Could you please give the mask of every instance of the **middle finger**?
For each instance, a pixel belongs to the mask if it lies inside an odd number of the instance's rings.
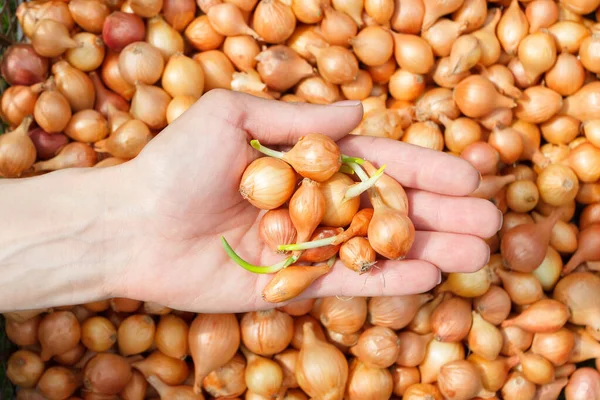
[[[483,199],[468,197],[454,197],[413,189],[406,189],[409,202],[409,215],[417,230],[449,232],[478,236],[482,238],[488,238],[492,236],[502,227],[502,214],[491,201]]]

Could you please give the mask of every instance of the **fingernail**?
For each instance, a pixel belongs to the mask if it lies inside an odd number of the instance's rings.
[[[498,210],[498,211],[500,215],[500,222],[499,226],[498,231],[502,228],[503,224],[503,212],[500,210]]]
[[[441,284],[442,280],[442,275],[440,271],[438,281],[437,283],[438,285]]]
[[[337,107],[355,107],[361,104],[360,100],[343,100],[345,101],[341,101],[333,103],[330,105]]]

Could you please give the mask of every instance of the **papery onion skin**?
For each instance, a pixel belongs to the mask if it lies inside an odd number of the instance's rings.
[[[246,169],[242,177],[239,190],[243,197],[256,207],[263,209],[269,210],[277,208],[289,200],[295,190],[296,175],[292,168],[285,162],[271,157],[262,157],[252,162]]]
[[[356,345],[351,348],[352,354],[356,355],[361,362],[370,367],[375,368],[386,368],[394,364],[399,354],[400,348],[399,346],[400,342],[394,331],[388,328],[380,327],[373,327],[364,331],[361,335]]]
[[[256,32],[266,43],[277,44],[282,43],[292,35],[296,26],[296,19],[291,7],[278,0],[261,0],[255,8],[253,18],[253,25]]]
[[[202,380],[213,370],[223,365],[234,356],[240,344],[240,338],[239,325],[236,317],[232,314],[219,314],[205,315],[199,314],[190,325],[189,338],[190,353],[194,361],[195,370],[194,393],[201,393]],[[216,346],[206,346],[210,343],[220,343]]]
[[[80,325],[73,313],[66,311],[58,311],[51,314],[46,315],[42,320],[38,329],[38,335],[41,346],[41,357],[43,361],[49,360],[52,356],[64,353],[75,347],[81,338],[81,330]]]
[[[126,385],[132,376],[131,367],[125,358],[116,354],[103,353],[97,355],[87,362],[84,371],[84,387],[89,390],[99,393],[110,395],[118,394]]]
[[[41,320],[41,316],[36,316],[27,320],[28,321],[19,322],[9,319],[5,319],[5,329],[6,337],[12,342],[19,346],[27,346],[34,345],[38,343],[37,331]]]
[[[369,322],[374,325],[388,327],[395,330],[401,329],[407,326],[415,316],[422,305],[432,299],[431,294],[421,294],[419,295],[391,296],[387,297],[372,297],[369,301],[368,305],[369,317]]]
[[[164,61],[160,51],[151,45],[145,42],[135,42],[126,46],[121,52],[119,58],[119,67],[121,74],[126,81],[131,84],[141,83],[150,84],[156,83],[161,77],[164,67]]]
[[[233,74],[235,71],[234,66],[224,53],[218,50],[211,50],[195,54],[193,58],[196,61],[200,63],[204,72],[204,91],[206,92],[212,89],[216,88],[231,89],[231,83]]]
[[[162,12],[165,19],[174,29],[180,32],[184,30],[193,19],[196,11],[196,5],[194,0],[164,0],[163,5]]]
[[[245,374],[246,361],[238,352],[231,360],[221,367],[211,372],[203,381],[203,388],[210,394],[218,398],[229,398],[236,395],[241,396],[246,389]]]
[[[97,161],[97,155],[93,148],[87,144],[78,142],[72,142],[67,144],[59,150],[55,157],[45,161],[40,161],[33,165],[34,171],[51,171],[68,168],[87,167],[92,167]]]
[[[325,197],[326,205],[326,211],[321,223],[326,226],[341,227],[349,225],[352,219],[358,210],[360,205],[360,199],[357,197],[344,201],[345,192],[350,185],[354,184],[354,181],[348,176],[344,174],[336,172],[330,179],[321,184],[321,190]]]
[[[47,90],[41,94],[36,102],[33,115],[38,125],[48,133],[57,133],[63,130],[67,125],[71,117],[71,108],[67,99],[58,90]]]
[[[242,341],[249,350],[256,354],[264,356],[270,356],[282,352],[290,344],[293,334],[293,321],[291,317],[284,312],[273,310],[259,311],[246,313],[240,322],[241,336]]]
[[[278,252],[278,246],[284,244],[290,244],[295,243],[297,232],[290,218],[288,209],[276,209],[268,212],[263,216],[259,225],[259,235],[264,242],[268,244],[273,251]]]
[[[30,115],[23,119],[18,127],[12,131],[0,136],[0,176],[11,178],[16,178],[31,168],[36,158],[36,146],[29,136],[28,131],[33,120]]]
[[[311,325],[304,325],[304,340],[299,355],[296,367],[296,377],[301,388],[307,393],[314,398],[319,398],[335,400],[342,400],[348,378],[348,364],[343,354],[334,346],[317,338]]]
[[[37,83],[42,82],[47,78],[49,70],[49,63],[47,58],[42,57],[35,53],[33,47],[29,44],[22,43],[10,46],[4,53],[2,58],[1,69],[2,76],[11,86],[18,85],[24,85],[28,86]]]
[[[600,279],[597,275],[587,272],[575,272],[567,275],[559,281],[554,289],[554,298],[566,305],[570,311],[569,314],[569,321],[575,324],[582,325],[586,325],[595,331],[600,330],[600,320],[597,318],[600,313],[600,307],[596,297],[591,293],[595,293],[600,285]]]
[[[355,297],[349,300],[342,300],[335,297],[328,297],[323,299],[321,307],[320,321],[325,327],[340,333],[353,333],[358,331],[363,325],[366,320],[367,314],[367,299],[363,297]]]
[[[223,46],[223,51],[225,54],[240,71],[246,71],[255,68],[257,62],[256,58],[260,53],[261,51],[257,42],[255,39],[248,35],[239,35],[241,36],[226,37]]]
[[[482,387],[477,369],[473,364],[466,360],[456,360],[443,365],[440,369],[437,384],[441,392],[449,399],[472,399],[481,391]]]
[[[143,20],[136,14],[125,13],[120,11],[116,11],[107,17],[103,25],[102,38],[107,47],[114,51],[119,52],[129,44],[143,40],[145,36],[145,26]]]
[[[467,301],[459,297],[451,297],[443,301],[434,311],[431,316],[431,322],[435,340],[443,342],[457,342],[466,338],[472,323],[471,308],[471,304]]]
[[[424,361],[418,366],[421,374],[421,383],[432,383],[436,381],[441,367],[445,364],[457,360],[463,360],[465,357],[465,351],[462,343],[456,342],[440,342],[434,339],[428,345]]]
[[[10,355],[6,365],[6,375],[11,382],[15,385],[26,388],[34,387],[37,382],[44,372],[45,367],[44,363],[37,354],[26,350],[19,350]]]
[[[95,88],[91,79],[84,73],[78,69],[73,67],[65,61],[59,61],[52,66],[52,70],[57,88],[65,97],[69,102],[74,112],[93,108],[95,101]]]
[[[30,87],[19,85],[8,87],[1,96],[0,117],[11,126],[16,126],[20,125],[24,118],[33,114],[35,105],[39,94],[44,88],[44,84],[37,84]]]
[[[118,344],[120,355],[127,356],[138,354],[146,351],[151,347],[154,339],[155,331],[155,325],[154,321],[150,316],[142,314],[134,314],[125,319],[118,328]]]
[[[139,371],[147,378],[154,375],[158,377],[166,383],[173,386],[182,384],[189,375],[189,369],[188,365],[185,361],[172,358],[165,355],[156,349],[145,358],[138,361],[132,361],[140,358],[132,358],[131,366]]]
[[[347,393],[346,396],[348,400],[357,400],[377,398],[385,399],[390,398],[393,391],[393,385],[392,376],[389,370],[385,369],[370,367],[361,362],[357,358],[350,362]]]
[[[80,384],[78,379],[73,371],[64,367],[54,366],[47,369],[46,370],[38,382],[37,387],[39,391],[38,395],[40,394],[44,396],[43,398],[52,399],[66,399],[73,394]]]
[[[102,32],[104,22],[106,18],[110,13],[109,7],[104,3],[92,0],[74,0],[69,3],[69,9],[75,22],[86,31],[97,34]]]
[[[585,367],[576,370],[571,377],[565,389],[565,399],[570,400],[597,399],[600,395],[600,373],[592,368]]]

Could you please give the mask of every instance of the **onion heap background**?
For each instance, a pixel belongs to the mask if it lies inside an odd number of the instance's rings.
[[[283,101],[325,104],[345,99],[361,99],[365,110],[363,121],[351,134],[385,137],[453,154],[471,162],[484,177],[474,196],[489,199],[505,214],[502,231],[488,240],[493,256],[479,273],[450,273],[432,293],[387,298],[329,298],[294,303],[280,309],[236,315],[196,315],[155,304],[123,299],[4,315],[4,333],[13,346],[1,370],[16,387],[17,399],[243,398],[248,399],[459,399],[482,398],[525,399],[600,399],[600,47],[599,0],[488,1],[484,0],[253,0],[56,0],[24,2],[15,12],[26,43],[3,48],[2,76],[10,86],[3,91],[0,110],[7,132],[0,136],[0,175],[6,178],[27,177],[69,167],[106,167],[130,160],[159,132],[211,88],[225,88]],[[6,29],[11,9],[3,8],[2,27]],[[1,395],[11,399],[9,384]]]

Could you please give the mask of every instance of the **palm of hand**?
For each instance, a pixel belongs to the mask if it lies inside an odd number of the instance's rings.
[[[139,251],[124,279],[125,296],[154,301],[183,310],[214,312],[233,312],[272,307],[261,299],[261,291],[270,279],[270,275],[258,275],[247,272],[230,260],[221,246],[219,237],[224,236],[242,257],[255,264],[268,265],[280,260],[281,256],[273,254],[258,237],[258,225],[262,213],[242,198],[237,189],[244,169],[258,155],[248,144],[249,139],[258,138],[266,144],[294,144],[297,138],[312,131],[327,133],[338,140],[360,121],[360,107],[341,107],[295,106],[267,101],[238,94],[216,91],[201,100],[187,113],[158,136],[132,164],[132,169],[145,171],[145,195],[149,200],[151,210],[140,225],[142,238]],[[472,235],[483,236],[495,231],[498,220],[492,228],[468,228],[482,223],[478,220],[467,223],[468,235],[452,233],[453,237],[417,237],[413,259],[400,262],[384,261],[371,277],[359,276],[337,263],[332,272],[315,283],[302,297],[318,297],[336,295],[398,295],[425,291],[436,285],[440,270],[476,270],[485,263],[489,254],[477,254],[465,263],[464,256],[458,255],[457,266],[448,268],[435,262],[445,247],[456,247],[459,238],[487,249],[487,244]],[[348,154],[366,157],[364,140],[369,138],[355,137],[341,141],[342,149]],[[434,217],[414,215],[418,209],[411,212],[418,229],[444,222],[429,221]],[[498,219],[492,208],[479,199],[466,199],[487,211],[479,218]],[[390,145],[385,141],[380,148],[371,144],[369,158],[378,160],[380,150]],[[445,155],[404,145],[429,157],[440,157],[448,163]],[[437,187],[440,182],[427,182],[423,185],[417,182],[414,186]],[[472,174],[471,168],[461,162],[458,166]],[[339,112],[346,120],[330,117]],[[416,191],[408,194],[418,196],[426,192]],[[442,202],[453,200],[442,198]]]

